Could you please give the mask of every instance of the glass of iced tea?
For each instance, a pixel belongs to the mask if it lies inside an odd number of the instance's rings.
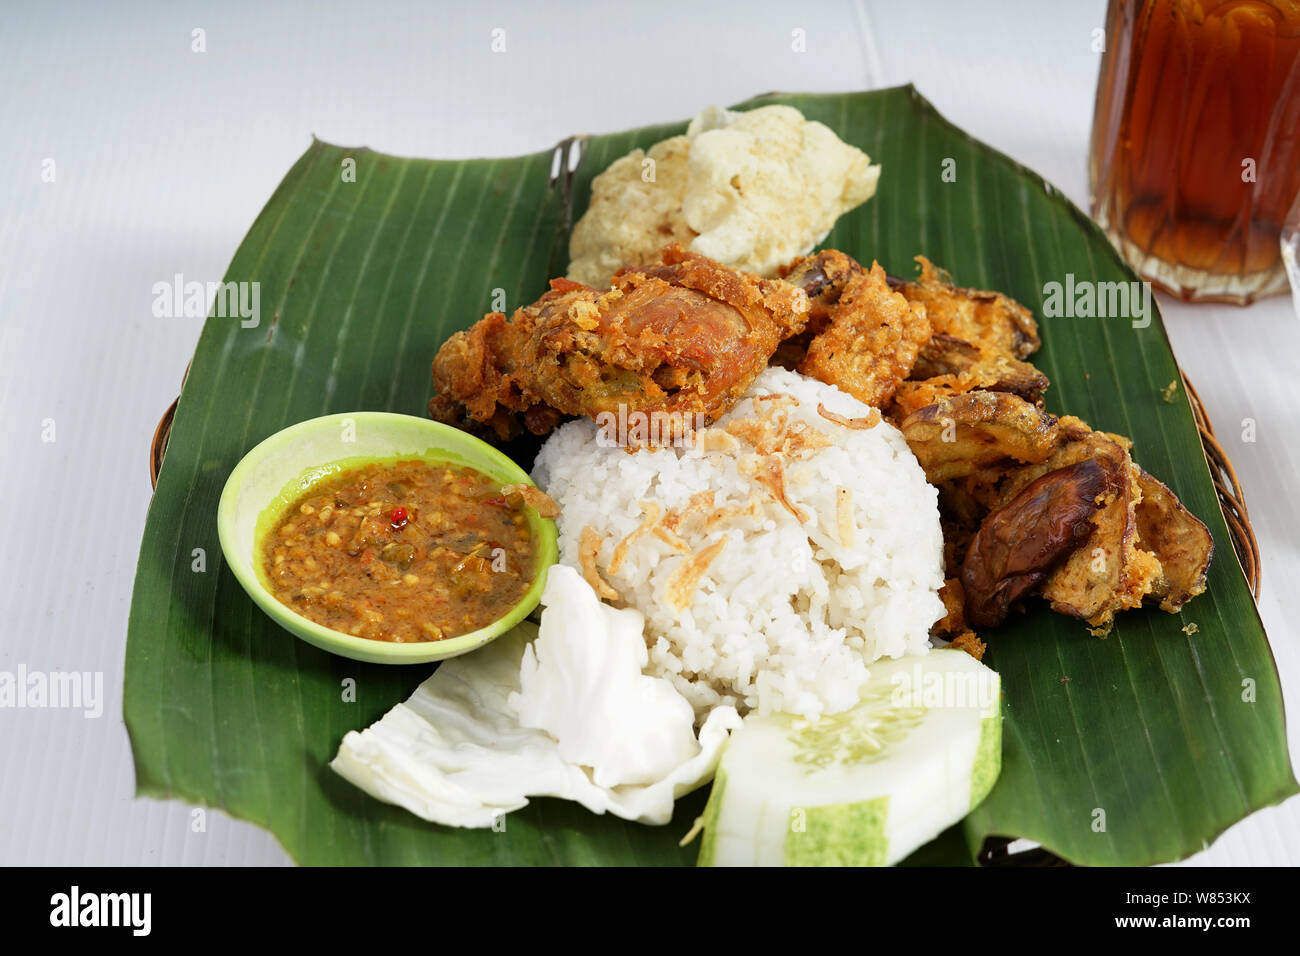
[[[1091,212],[1136,270],[1159,287],[1184,299],[1246,303],[1287,289],[1279,239],[1300,193],[1300,0],[1110,0],[1090,151]]]

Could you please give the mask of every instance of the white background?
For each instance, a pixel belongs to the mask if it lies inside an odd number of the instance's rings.
[[[201,320],[153,318],[151,286],[178,273],[203,281],[220,279],[244,233],[311,136],[400,154],[448,158],[535,152],[575,132],[603,132],[684,119],[710,103],[732,104],[764,91],[841,91],[913,82],[952,121],[1044,175],[1081,206],[1086,203],[1085,157],[1099,57],[1090,46],[1105,3],[754,2],[721,7],[661,1],[619,7],[610,3],[71,3],[5,4],[0,27],[0,498],[0,669],[103,671],[105,714],[95,721],[62,711],[0,710],[0,863],[284,864],[289,860],[269,834],[213,811],[205,834],[190,833],[188,806],[133,798],[133,769],[121,712],[121,673],[131,586],[149,496],[147,455],[154,424],[173,398],[200,331]],[[1239,471],[1264,555],[1263,613],[1290,702],[1293,761],[1300,752],[1300,657],[1291,613],[1300,566],[1300,512],[1292,495],[1300,465],[1294,409],[1300,325],[1285,298],[1242,309],[1160,303],[1181,364],[1197,385]],[[1210,864],[1300,864],[1300,798],[1240,823],[1193,862]],[[491,29],[506,29],[507,53],[490,52]],[[1257,421],[1258,442],[1240,441],[1241,421]],[[41,443],[41,422],[56,419],[57,442]],[[191,52],[192,29],[206,30],[206,53]],[[790,49],[795,28],[807,31],[807,53]],[[56,182],[41,182],[45,159],[55,159]]]

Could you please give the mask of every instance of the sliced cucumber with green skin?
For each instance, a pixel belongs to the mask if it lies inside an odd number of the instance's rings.
[[[856,708],[812,722],[781,714],[746,717],[725,750],[704,815],[699,865],[890,865],[900,860],[968,814],[990,791],[1001,767],[1001,683],[997,674],[961,650],[943,649],[924,655],[874,663]]]

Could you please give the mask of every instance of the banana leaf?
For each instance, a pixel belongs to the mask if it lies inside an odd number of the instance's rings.
[[[142,543],[132,602],[125,667],[124,713],[133,748],[138,793],[212,806],[270,829],[296,861],[314,864],[691,864],[697,850],[677,844],[703,806],[704,792],[681,800],[672,824],[657,829],[593,815],[565,801],[540,800],[508,818],[503,832],[444,829],[369,798],[326,768],[345,732],[364,727],[410,693],[429,670],[360,664],[318,651],[281,630],[255,607],[221,563],[215,524],[216,501],[229,471],[250,447],[284,426],[318,415],[366,408],[421,414],[431,392],[430,362],[441,342],[488,311],[527,304],[564,268],[569,228],[588,202],[591,178],[617,156],[684,130],[683,124],[577,139],[565,149],[509,159],[409,160],[315,141],[283,180],[235,254],[225,280],[259,283],[261,315],[256,325],[214,313],[205,323],[183,391]],[[841,220],[825,243],[908,276],[917,252],[946,267],[960,284],[1005,291],[1039,314],[1045,345],[1033,360],[1050,376],[1049,407],[1134,438],[1136,458],[1209,524],[1218,548],[1207,591],[1176,616],[1148,610],[1125,613],[1104,639],[1039,604],[986,638],[1005,689],[1004,768],[994,792],[964,821],[912,861],[968,863],[988,835],[1029,838],[1073,863],[1134,865],[1174,860],[1196,852],[1245,815],[1294,793],[1278,676],[1263,628],[1234,555],[1185,394],[1162,394],[1180,375],[1159,315],[1144,329],[1124,319],[1043,317],[1049,282],[1135,280],[1095,225],[1044,180],[946,122],[912,87],[838,95],[766,95],[743,105],[789,103],[884,164],[878,196]]]

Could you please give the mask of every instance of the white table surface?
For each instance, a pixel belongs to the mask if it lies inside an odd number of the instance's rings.
[[[710,103],[730,104],[767,90],[836,91],[914,83],[950,120],[1046,176],[1081,206],[1086,202],[1085,156],[1099,56],[1090,49],[1105,3],[774,2],[753,0],[726,8],[661,0],[619,12],[608,3],[48,3],[5,6],[0,21],[0,495],[10,515],[0,551],[0,669],[102,671],[105,689],[104,716],[90,720],[73,711],[0,709],[0,864],[287,864],[289,859],[268,832],[213,812],[205,833],[190,833],[190,807],[134,797],[131,753],[121,716],[121,676],[131,586],[150,492],[146,457],[154,424],[173,398],[200,331],[200,319],[153,318],[151,286],[178,273],[205,281],[219,279],[247,228],[311,136],[402,154],[447,158],[535,152],[574,132],[601,132],[682,119]],[[1285,298],[1243,309],[1161,303],[1180,362],[1197,385],[1240,474],[1264,557],[1263,613],[1289,700],[1293,760],[1300,764],[1300,653],[1286,607],[1300,575],[1300,433],[1291,401],[1300,371],[1300,325]],[[1300,797],[1244,820],[1191,862],[1202,864],[1300,864]],[[1240,422],[1256,420],[1258,441],[1240,442]],[[491,30],[506,30],[506,53],[490,52]],[[205,30],[206,53],[191,51],[193,29]],[[806,30],[807,52],[791,50],[794,29]],[[56,442],[41,441],[42,421],[56,422]],[[54,159],[55,182],[41,180],[46,159]]]

